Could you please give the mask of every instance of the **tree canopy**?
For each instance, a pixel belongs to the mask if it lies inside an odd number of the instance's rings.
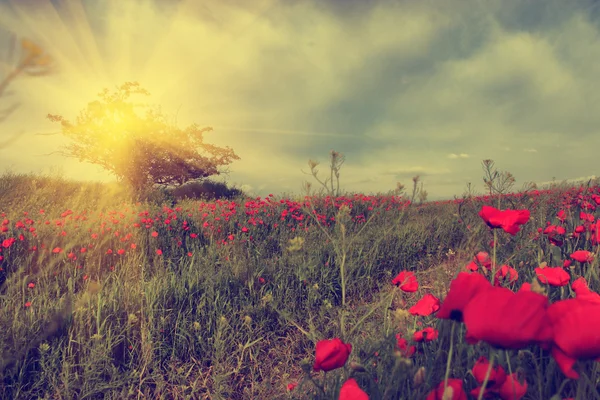
[[[168,121],[160,108],[131,102],[129,98],[133,95],[150,95],[136,82],[127,82],[119,87],[112,94],[107,88],[98,94],[100,100],[90,102],[73,123],[61,116],[48,114],[50,121],[61,123],[61,133],[72,140],[60,153],[66,156],[77,158],[81,161],[99,165],[116,176],[118,180],[127,183],[136,191],[147,189],[155,184],[166,185],[181,185],[187,182],[220,174],[218,167],[227,165],[239,158],[230,147],[221,148],[204,142],[204,133],[212,131],[211,127],[200,128],[197,124],[192,124],[183,130]],[[136,112],[136,108],[145,108],[145,113],[141,116]]]

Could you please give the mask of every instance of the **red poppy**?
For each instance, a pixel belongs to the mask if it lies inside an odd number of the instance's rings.
[[[520,230],[520,226],[526,223],[530,217],[530,211],[525,209],[523,210],[499,210],[490,206],[483,206],[479,214],[480,216],[490,228],[501,228],[506,232],[514,236]]]
[[[498,390],[498,394],[502,400],[519,400],[523,398],[526,394],[528,385],[525,379],[522,379],[522,383],[518,378],[516,373],[512,373],[511,375],[507,376],[503,383]]]
[[[409,309],[409,313],[413,315],[428,316],[434,313],[440,309],[440,301],[436,297],[431,294],[426,294],[422,299],[417,302],[414,306]]]
[[[522,291],[515,293],[505,288],[493,287],[482,292],[477,296],[464,308],[463,317],[467,329],[466,338],[467,342],[474,344],[482,340],[493,346],[508,349],[520,349],[532,344],[548,344],[552,338],[552,328],[545,312],[548,305],[547,297],[534,292]]]
[[[583,250],[579,250],[577,251],[576,251],[570,255],[570,258],[576,261],[583,263],[592,261],[594,257],[592,252],[587,251]]]
[[[392,284],[398,286],[402,291],[407,292],[416,292],[418,289],[418,282],[413,272],[406,271],[402,271],[392,280]]]
[[[600,295],[597,293],[590,290],[584,277],[580,277],[574,281],[571,286],[576,295],[576,298],[583,300],[586,300],[594,302],[600,302]]]
[[[560,368],[567,377],[576,379],[580,376],[573,369],[576,359],[598,359],[600,355],[600,336],[598,332],[600,328],[600,302],[590,301],[586,299],[576,298],[557,301],[548,307],[547,313],[554,327],[554,337],[552,349],[552,354]]]
[[[342,386],[340,390],[339,396],[339,400],[369,400],[369,395],[360,388],[358,384],[354,378],[349,378],[351,379],[346,380]]]
[[[505,371],[501,365],[495,364],[492,369],[488,378],[487,387],[489,389],[496,389],[500,387],[504,382],[507,376]],[[472,373],[478,384],[482,384],[489,368],[489,361],[485,356],[481,356],[475,363],[472,369]]]
[[[483,251],[479,251],[476,255],[473,260],[474,261],[483,266],[489,269],[490,269],[492,262],[491,257],[490,259],[489,253]]]
[[[478,270],[479,267],[475,261],[471,261],[465,268],[466,270],[474,272]]]
[[[323,370],[324,371],[328,371],[339,368],[345,365],[346,362],[352,349],[352,345],[348,343],[344,343],[340,338],[336,338],[329,340],[322,340],[316,343],[316,352],[315,361],[313,367],[315,371]]]
[[[460,272],[454,280],[450,284],[449,291],[440,308],[436,316],[441,319],[452,319],[462,323],[462,312],[464,308],[479,292],[488,288],[492,285],[483,275],[476,273]]]
[[[445,385],[443,381],[434,389],[430,392],[426,398],[426,400],[467,400],[467,396],[463,388],[463,381],[460,379],[448,379],[447,384],[446,393],[444,393],[444,387]]]
[[[508,281],[508,283],[512,283],[518,281],[518,272],[513,268],[507,265],[502,265],[501,269],[498,269],[495,275],[494,282],[494,286],[499,286],[501,281]]]
[[[439,331],[431,327],[429,327],[422,330],[418,331],[413,334],[413,340],[416,342],[430,342],[438,338],[439,334]]]
[[[402,356],[406,358],[411,358],[409,357],[413,356],[416,351],[416,347],[414,346],[409,346],[407,340],[403,338],[400,334],[396,334],[397,344],[398,347]]]
[[[521,291],[531,291],[531,283],[528,282],[524,282],[519,289],[519,293]]]
[[[552,329],[545,312],[548,306],[548,301],[546,297],[534,292],[522,290],[516,293],[506,288],[494,287],[480,274],[461,273],[451,283],[449,292],[436,318],[451,319],[464,322],[467,328],[466,339],[468,343],[474,344],[481,340],[487,342],[493,346],[508,349],[519,349],[532,344],[546,345],[552,341]]]
[[[570,280],[570,275],[561,267],[547,267],[541,268],[534,268],[538,278],[542,283],[551,285],[552,286],[564,286],[568,284]]]

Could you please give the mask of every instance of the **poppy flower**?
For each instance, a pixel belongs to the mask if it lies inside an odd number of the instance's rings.
[[[407,340],[403,338],[400,334],[396,334],[397,345],[399,349],[402,356],[406,358],[411,358],[409,357],[413,356],[416,351],[416,347],[414,346],[409,346]]]
[[[557,301],[548,307],[547,312],[554,329],[554,337],[551,352],[560,368],[567,377],[576,379],[580,376],[573,369],[576,359],[598,359],[600,355],[600,336],[598,332],[600,328],[600,302],[591,301],[579,298]]]
[[[326,372],[344,366],[352,349],[352,345],[348,343],[344,343],[340,338],[336,338],[329,340],[322,340],[316,343],[316,354],[313,369],[316,371],[322,370]]]
[[[479,214],[486,224],[491,228],[501,228],[506,232],[514,236],[520,230],[520,226],[526,223],[530,217],[530,211],[525,209],[523,210],[499,210],[490,206],[483,206]]]
[[[446,394],[444,391],[444,381],[440,382],[438,386],[430,392],[426,398],[426,400],[467,400],[467,396],[463,388],[463,381],[460,379],[448,379],[446,390]]]
[[[444,300],[436,316],[441,319],[452,319],[462,323],[462,312],[464,308],[479,292],[488,288],[492,285],[483,275],[476,273],[460,272],[455,279],[451,282],[448,294]]]
[[[571,286],[576,295],[576,298],[583,300],[586,300],[594,302],[600,302],[600,295],[597,293],[590,290],[584,277],[580,277],[574,281]]]
[[[369,395],[360,388],[358,384],[354,378],[349,378],[351,379],[346,380],[342,386],[340,390],[339,396],[339,400],[369,400]]]
[[[487,388],[497,389],[503,384],[507,376],[504,368],[500,365],[497,364],[493,366],[489,376],[487,384]],[[481,356],[475,363],[472,369],[472,373],[478,384],[482,384],[489,368],[489,361],[485,356]]]
[[[543,283],[558,287],[567,285],[570,280],[570,275],[561,267],[547,267],[541,268],[539,267],[534,269],[539,280]]]
[[[518,272],[513,268],[507,265],[501,265],[503,266],[499,269],[497,271],[494,278],[494,285],[499,286],[501,280],[506,281],[509,283],[517,282],[518,278]]]
[[[431,327],[429,327],[422,330],[418,331],[413,334],[413,340],[416,342],[430,342],[438,338],[439,334],[439,331]]]
[[[479,264],[487,268],[488,269],[490,269],[492,262],[489,253],[482,251],[480,251],[475,255],[474,260],[475,261]]]
[[[524,282],[519,289],[519,291],[532,291],[531,288],[531,283],[527,282]]]
[[[435,312],[439,310],[440,306],[440,301],[436,297],[431,294],[426,294],[422,299],[417,302],[414,306],[409,309],[409,313],[413,315],[428,316]]]
[[[465,268],[467,271],[471,271],[473,272],[477,271],[479,267],[475,261],[471,261]]]
[[[545,312],[548,306],[548,299],[544,296],[534,292],[522,291],[515,293],[506,288],[492,287],[478,294],[465,308],[463,312],[463,319],[467,329],[466,338],[467,342],[474,344],[481,340],[486,342],[495,347],[507,349],[520,349],[532,344],[549,344],[552,339],[552,328]]]
[[[503,400],[519,400],[523,398],[526,394],[528,385],[526,380],[522,379],[523,383],[519,380],[516,372],[507,376],[503,383],[498,390],[499,397]]]
[[[570,258],[576,261],[583,263],[587,262],[591,262],[594,258],[592,253],[588,251],[583,250],[580,250],[576,251],[570,255]]]
[[[543,295],[530,291],[523,290],[515,293],[506,288],[492,286],[481,274],[460,273],[451,283],[449,292],[436,318],[451,319],[464,322],[467,329],[466,337],[467,343],[474,344],[482,340],[493,346],[506,349],[519,349],[532,344],[548,345],[552,339],[552,329],[548,318],[545,312],[548,306],[548,299]]]
[[[407,292],[416,292],[418,289],[418,282],[413,272],[406,271],[402,271],[392,280],[392,284],[398,286],[402,291]]]

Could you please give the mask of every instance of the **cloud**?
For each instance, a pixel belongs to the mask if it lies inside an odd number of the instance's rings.
[[[380,174],[385,175],[391,175],[395,176],[399,178],[404,177],[411,177],[418,175],[422,177],[427,176],[433,175],[446,174],[450,172],[448,168],[439,169],[431,167],[415,166],[403,168],[394,168],[386,170]]]
[[[449,155],[448,153],[448,158],[453,159],[463,158],[462,159],[470,158],[470,155],[469,155],[465,153],[456,154],[454,153],[450,153]]]
[[[320,178],[327,176],[328,153],[332,148],[346,155],[339,184],[346,190],[384,192],[417,175],[425,177],[425,186],[432,199],[461,193],[470,176],[481,176],[480,159],[493,159],[500,170],[510,170],[519,181],[545,181],[554,176],[585,176],[593,173],[594,150],[600,145],[600,115],[589,106],[600,103],[600,6],[592,1],[533,0],[528,2],[516,0],[421,2],[370,2],[329,0],[296,2],[228,0],[213,2],[143,0],[136,2],[0,2],[0,27],[34,39],[55,58],[60,68],[55,76],[16,80],[10,89],[23,104],[2,126],[2,131],[30,131],[0,155],[0,165],[28,171],[59,164],[68,176],[84,179],[114,179],[94,166],[55,156],[42,156],[68,142],[59,136],[36,136],[32,133],[59,128],[44,118],[50,112],[73,119],[101,89],[136,79],[153,94],[146,102],[159,105],[183,127],[193,123],[216,128],[204,137],[208,143],[232,147],[241,158],[230,166],[231,181],[244,183],[262,195],[288,188],[299,191],[302,181],[314,179],[308,174],[307,159],[320,160]],[[0,55],[5,53],[9,37],[0,35]],[[532,164],[533,153],[544,154]]]

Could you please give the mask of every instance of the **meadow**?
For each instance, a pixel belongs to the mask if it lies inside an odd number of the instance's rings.
[[[71,182],[56,178],[7,173],[0,177],[0,343],[2,347],[0,397],[7,399],[461,399],[599,399],[600,315],[598,264],[600,186],[595,182],[573,187],[566,185],[501,194],[469,195],[447,201],[417,203],[405,196],[346,194],[292,199],[285,195],[206,201],[198,200],[130,202],[115,186]]]

